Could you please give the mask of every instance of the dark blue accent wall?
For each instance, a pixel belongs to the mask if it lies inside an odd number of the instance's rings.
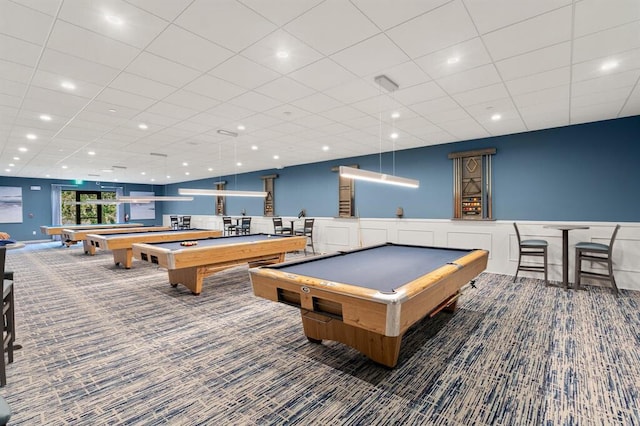
[[[452,215],[452,162],[448,157],[448,153],[493,147],[497,149],[493,162],[493,218],[501,220],[640,222],[640,202],[637,173],[640,163],[640,116],[620,119],[399,151],[395,153],[395,174],[421,180],[418,190],[356,181],[356,213],[361,217],[394,217],[397,207],[403,207],[406,218],[449,219]],[[282,216],[296,216],[303,207],[309,216],[333,217],[338,215],[338,176],[333,167],[356,164],[363,169],[380,171],[380,156],[371,155],[254,172],[169,185],[165,188],[155,187],[157,195],[177,195],[179,188],[213,188],[213,181],[227,180],[227,189],[263,191],[262,175],[279,174],[275,182],[275,214]],[[23,186],[24,224],[0,224],[0,228],[20,240],[37,239],[30,233],[41,225],[51,223],[49,184],[62,182],[0,177],[0,186]],[[214,215],[214,197],[196,197],[193,202],[174,202],[156,203],[157,223],[163,214]],[[227,197],[227,215],[238,216],[244,208],[247,215],[259,216],[263,214],[263,199]],[[390,152],[382,155],[382,172],[392,173],[394,163]],[[152,191],[151,186],[126,184],[126,191]],[[43,190],[36,193],[29,190],[29,185],[42,185]],[[32,219],[27,216],[30,212],[36,213]]]

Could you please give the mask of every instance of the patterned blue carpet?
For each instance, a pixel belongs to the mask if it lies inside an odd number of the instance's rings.
[[[441,314],[418,324],[405,335],[398,368],[389,369],[376,365],[356,351],[336,342],[309,343],[303,334],[298,309],[253,297],[246,267],[231,269],[206,279],[202,295],[194,296],[182,286],[170,287],[166,272],[136,260],[131,271],[115,267],[110,251],[87,257],[79,250],[50,244],[7,253],[8,268],[16,273],[17,340],[24,348],[16,352],[15,362],[7,367],[8,383],[0,392],[13,409],[12,425],[136,425],[159,424],[184,425],[534,425],[640,425],[640,293],[623,291],[617,299],[605,289],[593,288],[578,292],[546,287],[536,279],[522,279],[514,285],[511,277],[486,273],[461,297],[456,314]]]

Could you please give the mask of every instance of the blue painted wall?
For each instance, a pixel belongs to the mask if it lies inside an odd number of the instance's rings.
[[[54,180],[5,177],[0,177],[0,186],[22,187],[23,215],[23,223],[0,223],[0,230],[9,233],[14,240],[25,241],[46,239],[47,237],[40,232],[40,225],[52,225],[51,184],[66,185],[76,185],[70,180]],[[122,186],[126,196],[131,191],[140,191],[151,192],[155,191],[157,195],[163,195],[164,187],[136,184],[108,183],[102,182],[102,185],[117,186]],[[163,208],[162,203],[156,203],[156,220],[135,220],[146,225],[160,224],[162,220]],[[86,181],[76,187],[69,187],[69,189],[93,191],[100,190],[100,182]],[[30,186],[41,186],[41,191],[31,190]],[[129,213],[129,204],[124,204],[125,213]]]
[[[640,166],[640,115],[627,118],[400,151],[395,153],[395,174],[421,180],[421,187],[416,190],[356,181],[356,213],[362,217],[394,217],[397,206],[403,207],[406,218],[424,218],[447,219],[452,217],[452,161],[446,156],[451,152],[495,147],[497,152],[493,159],[493,210],[495,219],[503,220],[580,221],[602,221],[619,222],[640,221],[640,202],[637,172]],[[261,175],[279,174],[275,182],[275,213],[282,216],[296,216],[303,207],[309,216],[338,216],[338,176],[331,168],[341,165],[358,164],[362,169],[379,170],[380,156],[372,155],[255,172],[174,184],[155,188],[157,195],[177,195],[179,188],[213,188],[214,181],[227,180],[227,189],[250,190],[263,190]],[[0,228],[20,240],[39,239],[39,225],[51,224],[50,183],[66,183],[59,181],[0,177],[0,186],[23,186],[24,224],[0,224]],[[196,197],[193,202],[174,202],[156,203],[156,223],[160,223],[162,214],[192,214],[210,215],[214,213],[214,197]],[[263,199],[227,197],[227,215],[238,216],[244,208],[247,215],[260,216],[263,212]],[[387,153],[382,155],[382,172],[392,173],[392,155]],[[152,186],[123,184],[128,191],[153,191]],[[29,191],[29,185],[42,185],[43,191]],[[31,235],[32,230],[38,230],[38,236]],[[27,217],[30,212],[35,213],[33,218]]]

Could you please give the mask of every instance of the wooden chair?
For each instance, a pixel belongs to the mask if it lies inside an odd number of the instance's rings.
[[[175,230],[179,228],[179,220],[177,215],[171,215],[170,218],[170,224],[171,228]]]
[[[191,216],[183,216],[180,225],[179,229],[191,229]]]
[[[313,254],[315,254],[315,250],[313,240],[313,235],[314,219],[313,218],[309,219],[304,219],[304,228],[295,230],[295,235],[301,236],[305,236],[308,238],[308,242],[305,248],[305,256],[307,253],[306,247],[311,246]]]
[[[516,281],[519,271],[524,271],[543,272],[545,284],[548,285],[548,258],[547,253],[548,243],[546,240],[534,239],[521,240],[519,230],[515,221],[513,224],[515,229],[518,241],[519,253],[518,264],[515,276],[513,282]],[[523,257],[543,257],[543,265],[522,264]]]
[[[246,235],[250,234],[251,222],[252,217],[242,217],[241,221],[240,226],[236,228],[236,234],[241,235]]]
[[[223,218],[223,231],[224,235],[232,235],[232,233],[236,233],[236,226],[233,222],[231,217],[225,216]]]
[[[273,219],[274,229],[274,233],[277,234],[291,234],[292,232],[292,228],[284,226],[282,218],[278,217],[274,217]]]
[[[13,360],[15,333],[15,313],[14,309],[15,305],[13,287],[13,280],[5,279],[5,271],[6,247],[0,247],[0,272],[2,272],[3,281],[2,292],[3,295],[2,306],[3,328],[2,337],[3,344],[2,349],[2,355],[0,363],[0,387],[5,386],[7,382],[6,371],[7,364],[11,364]],[[5,352],[7,358],[5,360]]]
[[[614,294],[618,296],[618,289],[615,280],[613,270],[613,247],[620,225],[618,224],[614,229],[609,245],[605,244],[590,242],[580,242],[576,244],[575,277],[575,288],[580,289],[581,278],[587,278],[610,281],[611,286]],[[583,270],[582,263],[584,260],[608,265],[606,273]]]

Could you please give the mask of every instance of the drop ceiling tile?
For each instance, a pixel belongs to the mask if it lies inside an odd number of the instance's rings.
[[[506,81],[512,80],[539,73],[569,66],[571,58],[571,43],[560,43],[560,44],[504,60],[495,63],[498,70],[502,78]]]
[[[315,49],[326,55],[330,55],[342,49],[348,47],[379,33],[378,28],[373,24],[355,7],[351,3],[338,0],[328,0],[311,9],[285,26],[285,30]],[[327,31],[328,27],[332,30]]]
[[[344,104],[331,98],[321,93],[316,93],[310,96],[291,102],[292,106],[293,105],[304,110],[314,113],[319,113],[340,107]]]
[[[106,85],[120,73],[118,69],[87,60],[50,49],[46,49],[43,54],[39,65],[39,69],[60,75],[61,79],[75,81],[79,80],[102,86]]]
[[[111,88],[106,88],[95,98],[98,101],[116,105],[116,109],[120,106],[132,109],[146,109],[156,102],[156,100],[124,91]]]
[[[412,61],[409,61],[386,69],[383,74],[396,83],[400,89],[409,87],[424,83],[432,80],[423,70]],[[377,91],[379,87],[374,78],[381,74],[377,72],[365,76],[365,80],[371,81]]]
[[[604,61],[613,59],[629,50],[640,48],[640,21],[639,21],[583,37],[577,38],[574,42],[572,63],[578,63],[600,58]]]
[[[158,100],[167,96],[176,90],[174,87],[129,73],[123,72],[114,79],[109,86],[110,88],[123,91]]]
[[[342,121],[349,120],[361,117],[365,114],[363,112],[357,109],[353,108],[349,106],[337,106],[334,108],[328,109],[322,112],[322,116],[327,118],[333,121]]]
[[[457,140],[465,140],[488,137],[491,136],[483,127],[474,120],[470,118],[450,121],[440,124],[443,129],[450,134]]]
[[[157,38],[146,48],[146,50],[157,55],[200,71],[205,72],[213,68],[229,58],[234,54],[231,50],[227,49],[175,25],[171,25]]]
[[[282,77],[263,85],[255,89],[255,91],[270,97],[286,103],[311,95],[314,91],[314,90],[299,83],[298,82],[287,77]]]
[[[205,74],[185,86],[183,89],[221,101],[226,101],[247,91],[241,87],[240,87],[207,74]]]
[[[276,2],[266,2],[263,0],[243,0],[242,3],[255,11],[277,25],[281,26],[289,22],[319,4],[323,0],[279,0]]]
[[[241,107],[254,112],[259,112],[271,109],[281,104],[274,99],[254,91],[249,91],[229,101],[229,104]]]
[[[408,106],[433,99],[439,98],[446,95],[445,91],[435,81],[430,81],[422,84],[409,87],[405,89],[400,89],[393,94],[394,98],[403,104]]]
[[[477,27],[481,34],[485,34],[492,31],[525,21],[540,15],[571,4],[571,0],[542,0],[531,2],[514,2],[510,0],[493,0],[489,2],[481,2],[465,0],[465,4]]]
[[[329,59],[323,59],[290,74],[290,77],[302,84],[320,91],[343,84],[355,79],[355,76]]]
[[[483,39],[492,58],[497,61],[530,52],[547,47],[566,42],[571,39],[571,14],[572,8],[568,6],[535,17],[484,35]]]
[[[167,22],[143,10],[118,0],[106,0],[99,2],[89,2],[82,0],[65,0],[57,19],[59,19],[90,31],[138,48],[143,48],[152,40],[167,26]],[[109,23],[108,16],[120,19],[122,24]]]
[[[178,88],[181,87],[201,75],[201,72],[147,52],[142,52],[126,69],[127,72],[165,84]]]
[[[459,106],[452,98],[448,97],[444,97],[440,98],[427,101],[412,105],[411,109],[418,114],[422,115],[424,118],[429,119],[430,115],[437,112],[450,110],[459,108]]]
[[[615,60],[619,63],[617,67],[607,70],[603,70],[602,67],[604,63],[609,61],[609,58],[605,61],[600,58],[576,64],[572,67],[572,78],[573,82],[577,82],[590,79],[597,78],[608,75],[613,75],[640,68],[640,49],[636,49],[621,53],[615,56]]]
[[[209,109],[219,104],[221,101],[197,94],[191,91],[183,90],[179,90],[174,92],[162,100],[186,108],[192,108],[198,111]]]
[[[239,52],[275,30],[278,27],[239,2],[196,0],[174,21],[177,25],[235,52]],[[239,32],[238,28],[243,28]]]
[[[156,103],[145,111],[161,115],[175,119],[184,120],[196,115],[198,111],[194,109],[184,107],[164,101],[161,101]]]
[[[244,50],[241,54],[254,62],[262,65],[280,73],[286,74],[301,68],[322,58],[322,54],[308,46],[296,38],[282,30],[277,30]],[[282,51],[289,55],[285,58],[278,58],[277,53]]]
[[[334,61],[355,74],[362,77],[374,73],[384,72],[387,69],[408,61],[409,57],[401,50],[384,34],[378,34],[355,45],[347,48],[331,56]]]
[[[388,29],[443,5],[450,0],[405,0],[400,7],[392,2],[364,0],[355,0],[354,3],[360,10],[381,28]]]
[[[640,3],[636,0],[617,0],[614,7],[609,3],[596,0],[584,0],[576,3],[575,8],[575,20],[574,31],[575,37],[579,37],[640,20]]]
[[[0,33],[0,58],[9,61],[30,67],[35,66],[40,55],[41,49],[39,45],[5,35]]]
[[[253,114],[253,111],[246,108],[239,107],[229,103],[224,103],[226,104],[221,104],[209,110],[208,112],[215,115],[232,120],[241,120]]]
[[[33,9],[8,1],[2,1],[0,4],[0,33],[22,40],[39,45],[43,45],[47,39],[47,35],[52,23],[52,17]]]
[[[604,75],[598,78],[580,81],[573,84],[572,89],[572,97],[577,97],[600,93],[606,97],[608,93],[613,93],[620,89],[626,90],[628,96],[640,78],[640,69],[637,69],[614,74]],[[595,98],[593,103],[597,103]]]
[[[337,86],[324,91],[326,94],[346,104],[350,104],[374,97],[379,95],[379,89],[373,81],[369,82],[361,79],[351,80],[346,83]]]
[[[564,86],[527,93],[512,97],[517,108],[520,109],[535,105],[545,104],[550,105],[555,103],[568,105],[570,93],[569,86]]]
[[[279,78],[280,74],[272,70],[243,57],[236,55],[213,69],[209,74],[226,81],[247,89],[252,89]]]
[[[569,66],[538,73],[508,81],[505,84],[512,95],[517,95],[555,87],[568,85],[570,81],[570,68]]]
[[[477,37],[456,45],[445,48],[434,53],[417,58],[415,61],[430,77],[436,79],[487,64],[492,61],[485,48],[480,37]]]
[[[58,20],[48,41],[47,47],[75,56],[83,58],[86,60],[98,63],[119,69],[123,68],[137,56],[139,50],[126,44],[92,32],[62,21]]]
[[[174,0],[168,1],[146,0],[127,0],[127,2],[137,7],[155,15],[167,21],[173,21],[191,2],[191,0]]]
[[[510,97],[509,93],[503,83],[495,84],[479,88],[456,94],[452,96],[461,106],[465,107],[490,102],[497,101]]]
[[[577,124],[617,118],[620,110],[623,106],[623,102],[619,101],[613,101],[609,102],[603,102],[596,105],[590,105],[578,107],[579,106],[574,107],[572,104],[571,113],[571,124]]]
[[[417,58],[463,42],[478,36],[477,32],[466,10],[461,1],[457,0],[448,3],[438,8],[391,29],[386,32],[391,39],[412,58]]]
[[[459,93],[495,84],[501,82],[501,80],[493,64],[489,64],[480,67],[442,78],[437,80],[438,84],[447,92],[451,94]]]

